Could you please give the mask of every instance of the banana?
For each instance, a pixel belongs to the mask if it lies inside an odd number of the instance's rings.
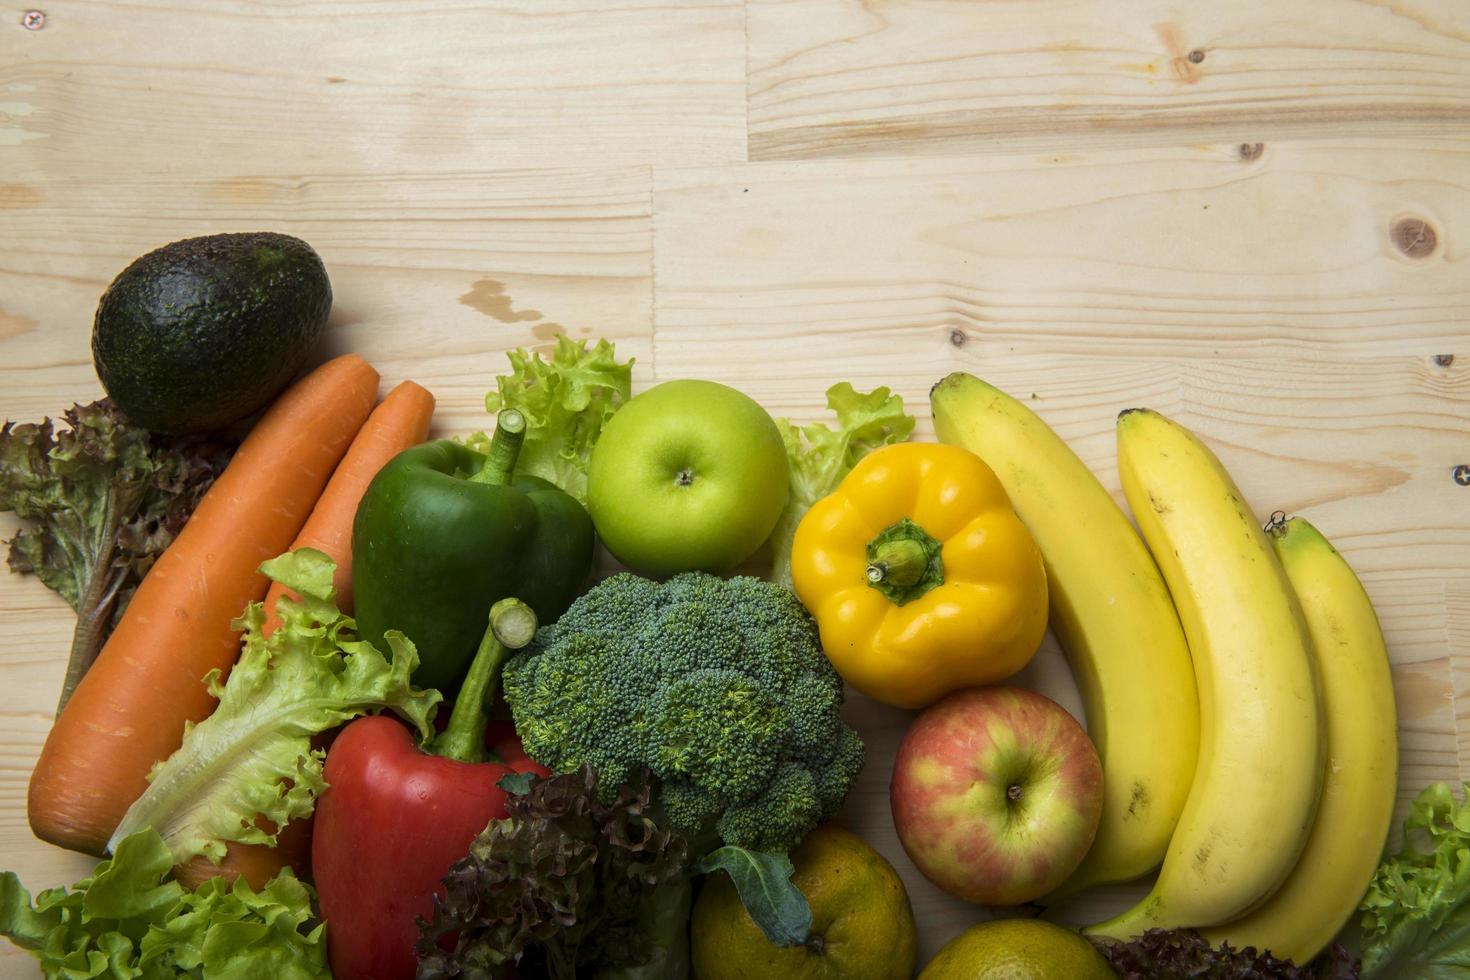
[[[1381,630],[1366,592],[1344,559],[1310,523],[1296,517],[1268,529],[1270,539],[1299,600],[1314,647],[1323,692],[1329,762],[1316,819],[1299,862],[1276,894],[1246,917],[1204,932],[1212,943],[1227,941],[1238,948],[1250,945],[1303,965],[1317,955],[1352,915],[1372,877],[1389,831],[1397,788],[1397,727],[1389,662]]]
[[[1094,885],[1135,879],[1156,868],[1163,858],[1194,777],[1199,731],[1198,700],[1188,650],[1175,608],[1156,565],[1121,509],[1079,458],[1044,422],[1018,401],[971,375],[955,372],[931,390],[931,407],[939,440],[961,446],[984,458],[1000,478],[1016,510],[1041,548],[1050,586],[1052,625],[1069,660],[1084,701],[1088,729],[1104,764],[1103,813],[1095,840],[1083,863],[1051,899]]]
[[[1209,927],[1247,914],[1278,888],[1300,857],[1313,823],[1325,765],[1320,697],[1303,616],[1281,564],[1235,485],[1212,452],[1190,432],[1153,411],[1133,409],[1120,414],[1117,429],[1120,474],[1129,504],[1171,590],[1193,658],[1201,708],[1200,754],[1193,783],[1155,885],[1141,904],[1085,932],[1123,940],[1153,927]]]

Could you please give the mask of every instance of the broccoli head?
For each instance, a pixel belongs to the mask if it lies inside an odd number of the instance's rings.
[[[784,851],[839,808],[863,763],[863,742],[840,718],[843,684],[822,652],[814,623],[792,591],[752,577],[723,578],[691,571],[660,584],[628,573],[612,577],[591,589],[504,666],[503,689],[528,755],[557,772],[571,772],[586,764],[598,775],[599,785],[617,787],[645,767],[660,779],[662,804],[675,828],[691,836],[714,832],[726,843],[755,850]]]

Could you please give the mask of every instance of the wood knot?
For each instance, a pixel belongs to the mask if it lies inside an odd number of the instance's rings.
[[[1391,239],[1400,252],[1411,258],[1423,258],[1433,253],[1437,245],[1437,235],[1432,226],[1422,218],[1409,217],[1396,220],[1391,228]]]
[[[1260,142],[1254,143],[1242,143],[1239,147],[1239,155],[1241,160],[1249,162],[1259,159],[1262,155],[1264,151],[1264,144]]]
[[[963,330],[957,328],[951,330],[948,337],[949,343],[956,348],[962,348],[968,343],[968,338]]]
[[[1436,354],[1432,359],[1434,364],[1439,367],[1448,367],[1452,365],[1455,359],[1453,354]]]
[[[1202,63],[1205,59],[1206,55],[1204,51],[1199,49],[1195,49],[1190,51],[1187,57],[1189,62],[1193,64],[1197,64]]]
[[[1470,465],[1464,464],[1459,464],[1452,469],[1452,478],[1456,484],[1463,487],[1470,486]]]

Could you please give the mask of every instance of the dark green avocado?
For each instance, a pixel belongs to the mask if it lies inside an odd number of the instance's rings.
[[[261,232],[220,234],[178,241],[143,255],[122,271],[103,294],[95,315],[92,346],[97,375],[114,403],[131,421],[160,433],[185,434],[220,430],[264,408],[301,370],[324,328],[333,301],[330,282],[322,260],[306,242],[288,235]]]

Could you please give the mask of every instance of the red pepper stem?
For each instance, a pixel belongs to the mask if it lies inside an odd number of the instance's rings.
[[[467,763],[485,762],[488,757],[485,741],[487,710],[498,688],[502,668],[513,652],[529,643],[538,627],[534,611],[519,599],[507,598],[497,602],[491,609],[488,626],[457,697],[446,729],[432,740],[429,747],[431,753]]]
[[[525,416],[518,409],[506,408],[499,413],[486,460],[481,470],[470,477],[471,482],[502,486],[510,485],[527,427]]]

